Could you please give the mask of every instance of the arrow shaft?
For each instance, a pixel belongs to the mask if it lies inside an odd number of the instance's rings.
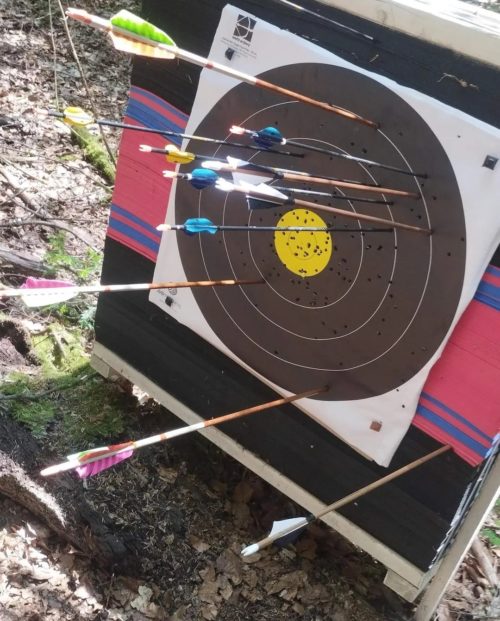
[[[177,58],[204,68],[212,70],[235,79],[279,94],[338,115],[348,119],[376,129],[379,127],[377,123],[343,108],[324,102],[320,101],[231,68],[175,46],[155,41],[148,38],[115,25],[109,21],[88,14],[84,16],[80,10],[67,9],[66,14],[100,30],[110,32],[127,39],[160,49],[173,55]]]
[[[283,179],[289,181],[295,181],[313,183],[368,192],[416,199],[420,198],[419,194],[402,190],[382,187],[375,185],[366,184],[329,177],[315,176],[305,172],[287,171],[282,169],[250,164],[249,166],[236,166],[221,163],[217,168],[218,171],[248,173],[253,174],[253,171],[259,171],[266,172],[273,175],[277,178]]]
[[[206,227],[220,231],[251,232],[359,232],[392,232],[394,228],[374,228],[368,229],[337,227],[285,227],[269,226],[235,225],[215,225]],[[165,231],[168,230],[189,230],[186,225],[182,224],[177,225],[161,225],[156,229]],[[195,233],[204,231],[192,231]]]
[[[302,399],[311,397],[326,391],[328,387],[321,387],[268,402],[197,423],[135,441],[127,442],[113,450],[97,449],[94,456],[91,452],[83,457],[71,459],[66,462],[42,470],[41,475],[47,476],[72,469],[124,453],[132,449],[136,450],[140,448],[172,439],[199,430],[231,421]]]
[[[235,148],[239,148],[257,151],[264,151],[276,154],[302,158],[305,156],[301,153],[297,153],[273,149],[263,149],[257,146],[201,136],[176,132],[168,130],[153,128],[143,127],[107,119],[97,119],[93,122],[102,126],[107,126],[116,128],[155,134],[170,137],[176,137],[201,142],[215,144]],[[52,111],[49,111],[49,116],[61,118],[65,117],[64,113]]]
[[[411,192],[389,188],[364,184],[341,180],[336,180],[315,176],[307,176],[307,180],[308,182],[353,189],[368,192],[395,196],[412,198],[417,199],[421,197],[418,194]],[[291,173],[283,173],[283,179],[291,181],[303,181],[305,177],[303,174]]]
[[[340,209],[297,199],[292,201],[294,205],[306,207],[317,210],[332,213],[351,219],[388,226],[399,229],[426,234],[427,235],[431,234],[431,230],[387,219],[351,211]]]
[[[339,195],[332,193],[301,189],[297,188],[282,187],[273,185],[274,188],[282,192],[289,193],[309,195],[329,197],[337,200],[341,200],[357,202],[362,202],[374,204],[392,205],[392,201],[381,200],[370,198],[355,197],[346,195]]]
[[[313,16],[318,19],[334,26],[353,35],[361,37],[369,41],[373,42],[376,40],[371,36],[356,30],[332,19],[326,17],[314,11],[305,8],[299,5],[288,0],[274,0],[274,2],[283,4],[288,6],[294,9],[299,12],[309,15]]]
[[[310,523],[325,516],[325,515],[346,505],[380,487],[444,453],[451,450],[451,446],[446,445],[412,462],[384,477],[348,495],[326,507],[317,513],[306,518],[307,523]],[[264,538],[260,541],[252,546],[256,551],[261,550],[269,546],[275,541],[302,529],[304,525],[295,525],[277,532]]]
[[[347,160],[383,169],[394,172],[416,177],[425,178],[428,176],[423,173],[415,173],[410,170],[405,170],[401,168],[358,157],[324,148],[318,147],[287,139],[285,143],[292,146],[306,150],[325,154],[329,156]]]
[[[153,283],[118,284],[114,285],[97,285],[83,286],[55,287],[8,289],[0,290],[0,297],[20,297],[52,294],[56,295],[60,295],[64,293],[76,295],[82,293],[96,293],[149,290],[172,288],[211,287],[220,286],[241,286],[253,284],[261,284],[265,282],[263,279],[247,280],[240,280],[228,279],[226,280],[186,281],[177,281]]]

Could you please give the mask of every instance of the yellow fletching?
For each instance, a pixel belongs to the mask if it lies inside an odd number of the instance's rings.
[[[64,114],[63,121],[67,124],[71,126],[84,126],[89,125],[94,123],[94,118],[80,107],[68,107],[64,109],[63,114]]]
[[[189,152],[181,151],[174,145],[169,144],[165,147],[166,151],[166,161],[171,163],[182,164],[187,164],[192,162],[195,158],[195,154]]]
[[[114,46],[117,50],[133,54],[152,58],[165,59],[171,59],[175,58],[175,55],[167,51],[142,42],[138,42],[121,35],[112,32],[108,32],[111,38]]]

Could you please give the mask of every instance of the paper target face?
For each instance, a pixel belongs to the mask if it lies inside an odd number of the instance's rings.
[[[315,233],[231,232],[191,237],[178,234],[179,253],[187,279],[265,278],[265,285],[191,290],[209,326],[230,351],[266,379],[293,393],[328,384],[329,392],[316,397],[322,400],[356,400],[380,395],[397,388],[417,374],[441,346],[456,313],[463,285],[466,252],[464,212],[455,174],[444,149],[423,118],[397,94],[380,83],[354,71],[325,64],[304,63],[265,72],[261,78],[336,104],[380,123],[379,131],[293,101],[280,103],[274,95],[241,83],[222,97],[193,133],[207,136],[224,137],[233,122],[256,130],[273,124],[288,138],[429,175],[424,180],[308,151],[303,159],[222,148],[212,151],[193,141],[185,147],[190,151],[222,157],[233,155],[260,163],[405,190],[419,193],[419,199],[401,198],[304,183],[273,182],[277,185],[389,200],[391,206],[317,197],[316,202],[434,230],[431,236],[394,229],[389,232],[347,232]],[[179,223],[191,217],[204,216],[219,224],[330,226],[365,229],[373,225],[324,212],[289,206],[249,211],[244,195],[209,189],[200,193],[185,182],[177,182],[174,219]]]

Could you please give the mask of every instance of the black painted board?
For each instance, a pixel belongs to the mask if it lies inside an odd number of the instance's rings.
[[[458,54],[450,50],[434,45],[314,1],[306,0],[298,4],[374,37],[374,43],[339,30],[314,18],[280,6],[271,0],[235,0],[232,4],[282,28],[304,37],[360,67],[387,77],[465,112],[496,127],[500,127],[500,108],[499,69]],[[206,56],[209,52],[213,37],[219,21],[222,8],[229,3],[222,0],[170,0],[166,2],[143,0],[143,16],[167,31],[180,47]],[[183,62],[146,61],[137,57],[134,61],[133,83],[159,93],[169,93],[170,103],[189,113],[195,95],[200,69]]]
[[[200,415],[208,418],[274,399],[275,393],[228,358],[149,302],[145,292],[101,296],[96,317],[96,340]],[[427,568],[444,536],[467,485],[476,471],[451,453],[445,455],[357,502],[341,510],[342,514],[423,570]],[[364,458],[292,405],[224,425],[223,432],[325,503],[330,503],[384,475],[387,471]],[[103,282],[147,281],[152,278],[154,264],[109,238],[106,243]],[[415,428],[410,428],[391,465],[391,471],[437,448],[439,444]]]
[[[96,319],[96,340],[202,416],[208,418],[276,398],[273,392],[214,348],[148,302],[146,292],[100,296]],[[498,70],[318,3],[304,0],[302,5],[375,37],[377,42],[371,43],[324,24],[311,17],[299,15],[268,0],[247,0],[233,3],[272,23],[306,37],[359,66],[389,77],[499,127],[500,105],[493,86],[498,83]],[[342,514],[423,570],[427,569],[447,531],[465,490],[476,471],[454,455],[449,453],[341,510]],[[288,406],[225,425],[224,432],[320,500],[328,504],[388,472],[362,457],[293,406]],[[143,0],[143,16],[167,31],[181,47],[203,55],[207,54],[225,2],[218,0],[170,0],[166,2]],[[186,113],[190,112],[197,86],[200,69],[185,63],[156,61],[135,58],[132,82],[156,93]],[[144,282],[153,278],[154,264],[118,243],[107,239],[102,282]],[[391,471],[433,450],[438,444],[417,429],[411,428],[394,457]],[[477,87],[463,87],[447,73]]]

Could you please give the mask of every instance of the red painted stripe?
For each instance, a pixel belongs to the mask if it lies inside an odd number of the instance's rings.
[[[137,132],[125,132],[120,145],[120,153],[113,202],[140,218],[153,227],[164,222],[171,188],[172,181],[164,178],[162,174],[163,170],[175,170],[175,165],[168,163],[162,155],[139,152],[139,145],[144,142],[144,136]],[[151,135],[148,139],[148,144],[161,147],[166,143],[161,136]]]
[[[488,436],[493,437],[500,430],[500,313],[492,308],[473,300],[464,313],[452,334],[440,358],[431,370],[424,388],[425,392],[458,413]],[[481,462],[482,458],[430,422],[417,414],[413,420],[413,424],[441,442],[450,443],[458,454],[471,464],[475,465]],[[421,403],[483,445],[487,445],[484,439],[433,403],[421,398]]]
[[[500,287],[500,275],[493,274],[486,271],[482,279],[482,280],[494,286],[499,287]]]

